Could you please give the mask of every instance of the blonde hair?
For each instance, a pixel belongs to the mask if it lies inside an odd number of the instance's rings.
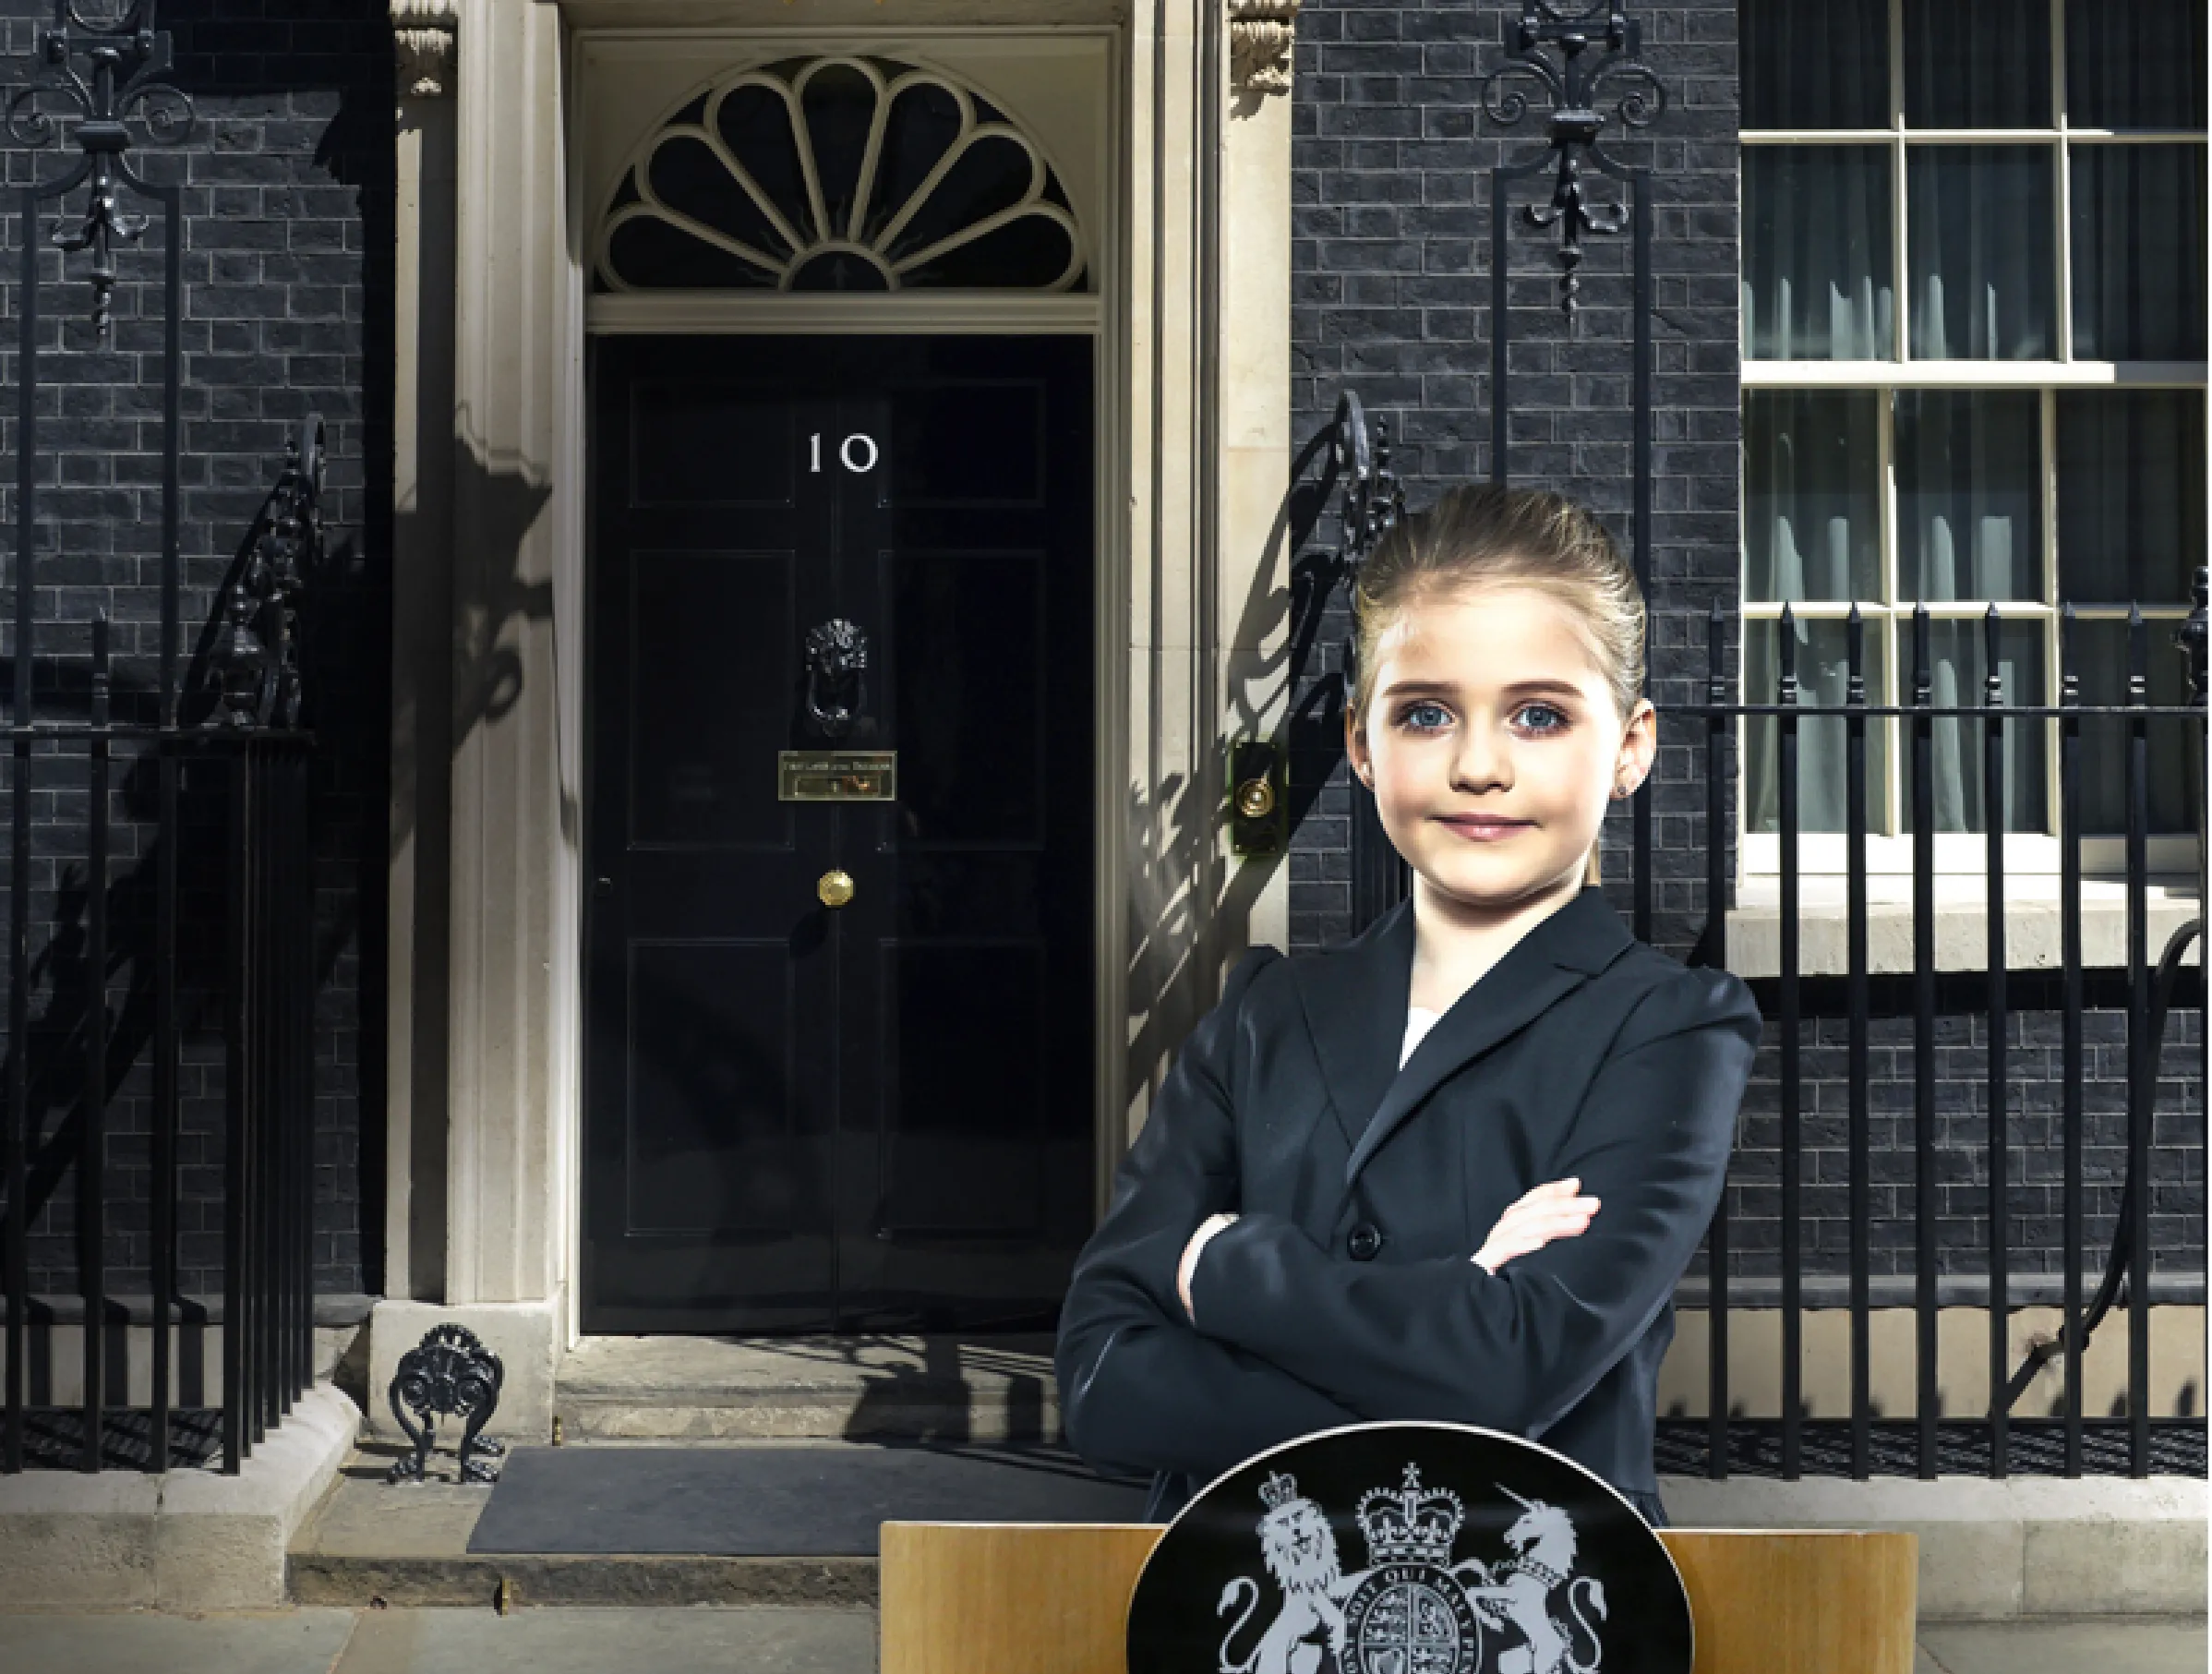
[[[1422,601],[1467,590],[1507,585],[1529,586],[1558,600],[1581,621],[1624,722],[1635,708],[1645,680],[1646,604],[1633,572],[1602,523],[1582,506],[1550,491],[1485,484],[1451,488],[1425,512],[1408,516],[1384,536],[1360,568],[1354,593],[1356,671],[1349,710],[1352,726],[1364,729],[1373,695],[1380,643],[1386,632]],[[1585,875],[1590,883],[1599,882],[1599,845],[1593,841]]]

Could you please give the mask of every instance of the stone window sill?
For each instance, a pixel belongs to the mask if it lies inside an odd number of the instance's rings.
[[[2062,931],[2058,876],[2028,875],[2005,880],[2004,964],[2013,971],[2062,969]],[[1725,913],[1726,968],[1748,980],[1776,977],[1781,969],[1780,880],[1770,875],[1747,878],[1738,886],[1737,906]],[[1939,876],[1935,879],[1935,969],[1944,971],[1981,971],[1989,965],[1987,885],[1979,875]],[[1845,880],[1841,876],[1808,875],[1800,880],[1797,969],[1804,976],[1848,975]],[[1914,917],[1910,877],[1869,876],[1867,922],[1869,969],[1875,974],[1909,974],[1915,969]],[[2127,958],[2127,893],[2124,879],[2098,875],[2082,880],[2082,958],[2085,969],[2124,969]],[[2194,878],[2154,875],[2148,879],[2146,958],[2155,964],[2173,931],[2197,915],[2199,904]],[[2192,967],[2201,962],[2201,940],[2193,940],[2183,960]]]

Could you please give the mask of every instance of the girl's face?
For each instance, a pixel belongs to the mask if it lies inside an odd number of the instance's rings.
[[[1375,789],[1382,825],[1396,849],[1432,888],[1470,907],[1503,907],[1547,893],[1580,889],[1587,857],[1617,787],[1633,790],[1648,772],[1655,745],[1654,717],[1646,700],[1625,720],[1571,608],[1533,587],[1509,584],[1428,595],[1413,602],[1380,638],[1368,712],[1363,725],[1347,717],[1347,742],[1354,771]]]

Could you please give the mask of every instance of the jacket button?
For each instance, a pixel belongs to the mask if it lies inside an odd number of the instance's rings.
[[[1348,1234],[1348,1252],[1353,1259],[1364,1261],[1373,1259],[1382,1247],[1383,1238],[1378,1229],[1371,1223],[1363,1222],[1354,1226]]]

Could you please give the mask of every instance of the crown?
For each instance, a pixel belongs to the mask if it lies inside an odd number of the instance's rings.
[[[1358,1502],[1355,1514],[1368,1543],[1371,1565],[1414,1560],[1448,1565],[1453,1542],[1466,1512],[1459,1497],[1449,1489],[1423,1489],[1417,1465],[1405,1466],[1403,1487],[1398,1490],[1370,1489]]]
[[[1295,1478],[1287,1474],[1277,1472],[1268,1475],[1262,1484],[1260,1490],[1261,1497],[1270,1511],[1280,1507],[1296,1497]]]

